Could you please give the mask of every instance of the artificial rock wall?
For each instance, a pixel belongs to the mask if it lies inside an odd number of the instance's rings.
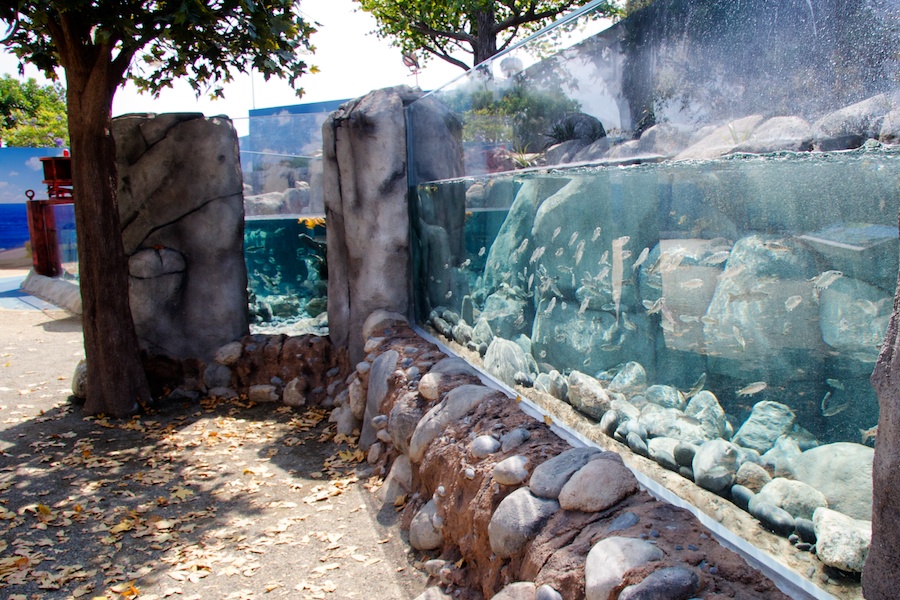
[[[324,192],[326,213],[329,275],[328,280],[328,314],[330,334],[335,346],[348,348],[351,362],[362,359],[364,339],[360,336],[364,319],[377,308],[408,315],[410,311],[410,253],[406,107],[422,96],[422,92],[405,86],[376,90],[348,103],[332,114],[323,126]],[[462,174],[461,161],[447,158],[461,155],[461,125],[448,109],[436,106],[416,121],[415,126],[426,128],[433,143],[415,159],[412,169],[436,180]]]
[[[243,253],[243,189],[237,136],[230,120],[224,117],[207,118],[198,113],[173,114],[132,114],[113,118],[112,133],[116,143],[119,184],[118,199],[124,246],[129,259],[129,285],[131,309],[141,347],[148,355],[179,359],[209,359],[219,347],[248,333],[247,277]]]

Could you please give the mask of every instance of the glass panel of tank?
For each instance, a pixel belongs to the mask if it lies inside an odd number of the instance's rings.
[[[900,207],[900,87],[896,74],[900,3],[686,2],[660,0],[599,33],[590,8],[409,106],[416,317],[462,354],[526,396],[570,405],[596,430],[747,510],[769,530],[799,533],[821,505],[863,521],[871,519],[871,467],[879,410],[869,379],[890,317],[898,270],[897,214]],[[810,545],[797,533],[798,549],[779,558],[805,575],[809,562],[795,557]],[[805,501],[791,504],[780,485],[801,489]],[[451,131],[450,139],[435,140],[435,122]],[[851,589],[858,580],[836,577]]]
[[[252,331],[276,331],[292,333],[327,333],[327,280],[324,208],[321,178],[321,127],[327,112],[305,114],[288,114],[252,117],[246,123],[247,135],[239,139],[244,182],[245,228],[245,259],[247,266]]]

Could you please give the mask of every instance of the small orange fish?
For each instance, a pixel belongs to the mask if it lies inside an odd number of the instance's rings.
[[[865,444],[870,438],[873,442],[877,441],[877,436],[878,424],[868,429],[860,429],[861,439],[861,444]]]

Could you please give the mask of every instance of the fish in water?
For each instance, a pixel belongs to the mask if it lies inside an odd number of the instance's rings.
[[[688,315],[682,314],[678,317],[681,322],[686,323],[695,323],[699,322],[699,318],[695,315]]]
[[[867,429],[860,429],[861,439],[860,443],[865,444],[870,439],[874,441],[877,440],[877,436],[878,424],[872,427]]]
[[[731,252],[727,250],[717,252],[706,257],[703,261],[706,264],[711,265],[715,265],[720,264],[726,261],[730,256]]]
[[[681,288],[688,290],[698,289],[704,285],[704,280],[699,278],[694,278],[681,283]]]
[[[802,296],[798,295],[795,295],[788,298],[785,302],[785,307],[788,313],[792,311],[802,302]]]
[[[585,241],[581,240],[578,244],[575,251],[574,256],[575,265],[578,265],[582,259],[584,251],[585,245]]]
[[[595,229],[592,236],[591,241],[594,242],[599,238],[602,232],[602,228],[599,226],[595,228]]]
[[[576,231],[571,235],[568,242],[568,246],[570,247],[577,241],[578,237],[578,232]]]
[[[543,312],[544,316],[550,316],[556,304],[556,296],[552,297],[546,308]]]
[[[603,265],[608,263],[609,253],[609,251],[605,251],[602,255],[599,262],[598,261],[598,265]]]
[[[733,326],[732,331],[735,339],[742,348],[742,349],[746,349],[746,343],[739,328],[737,326]]]
[[[869,300],[865,299],[861,299],[854,302],[854,305],[858,307],[867,315],[871,317],[877,316],[878,310],[878,306],[873,302]]]
[[[704,324],[704,325],[713,326],[718,324],[718,320],[713,317],[707,316],[703,315],[705,316],[700,317],[700,322]]]
[[[810,280],[813,284],[813,287],[818,290],[822,290],[827,288],[843,275],[842,271],[832,270],[828,270],[815,277]]]
[[[562,246],[555,251],[555,257],[559,258],[560,257],[562,256],[564,252],[564,248]]]
[[[766,382],[760,381],[750,384],[736,391],[738,397],[749,396],[754,395],[764,390],[768,387]]]
[[[725,280],[730,279],[738,275],[743,272],[747,268],[743,265],[738,265],[738,266],[727,268],[719,277],[720,280]]]
[[[584,314],[588,307],[590,302],[590,297],[586,296],[582,301],[580,305],[580,307],[577,314],[580,316]]]
[[[705,387],[706,381],[706,373],[704,372],[685,394],[685,398],[689,399],[698,394]]]
[[[633,331],[637,331],[637,327],[628,317],[627,313],[623,312],[621,314],[623,326],[626,330]]]
[[[641,252],[636,260],[632,266],[632,269],[635,270],[646,261],[650,251],[649,247],[645,247]]]
[[[840,390],[844,390],[846,389],[844,385],[839,379],[829,378],[825,380],[827,385],[835,389]]]
[[[545,251],[545,246],[541,246],[536,248],[531,257],[528,263],[533,263],[540,259],[543,255]]]
[[[551,238],[551,242],[555,240],[561,232],[562,227],[557,227],[554,231]]]
[[[642,303],[646,310],[647,308],[647,314],[650,315],[654,314],[660,311],[665,303],[665,297],[661,297],[655,301],[645,300]]]
[[[848,408],[849,403],[846,399],[842,402],[837,402],[833,400],[834,396],[830,390],[823,397],[821,404],[821,409],[823,416],[830,417],[839,414]]]
[[[612,241],[612,252],[613,256],[612,267],[612,295],[615,306],[616,320],[618,323],[623,282],[623,249],[630,239],[629,236],[622,236]]]
[[[480,257],[484,255],[486,251],[486,248],[487,247],[483,246],[479,249],[478,254],[479,258]]]

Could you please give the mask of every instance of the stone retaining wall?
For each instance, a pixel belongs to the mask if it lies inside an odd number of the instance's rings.
[[[713,540],[710,533],[688,512],[658,501],[642,489],[617,454],[593,448],[571,448],[544,423],[530,418],[504,393],[485,386],[473,368],[461,359],[448,357],[410,329],[401,315],[375,311],[362,327],[366,355],[346,381],[347,390],[335,396],[333,418],[341,434],[361,430],[360,447],[366,450],[377,475],[385,477],[377,494],[387,507],[401,507],[411,546],[424,553],[424,565],[434,585],[419,598],[501,598],[505,599],[600,598],[785,598],[772,582]]]

